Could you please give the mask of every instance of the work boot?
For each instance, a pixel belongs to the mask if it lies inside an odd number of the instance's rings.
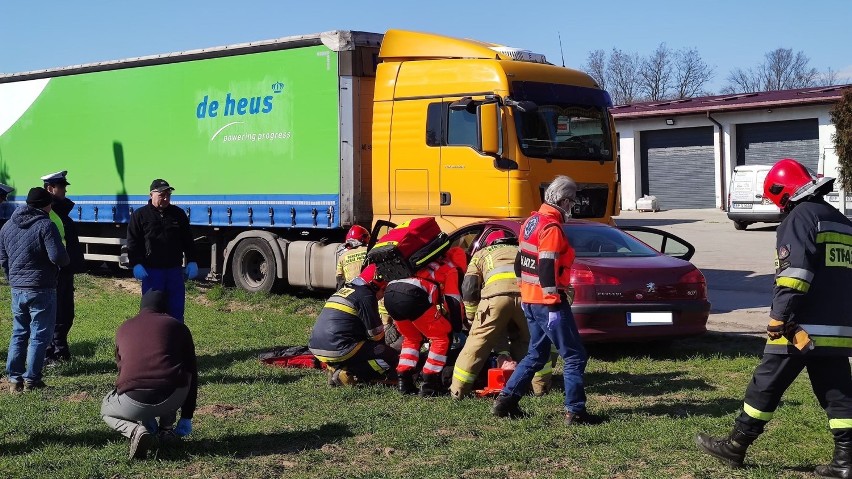
[[[352,374],[344,369],[337,369],[332,373],[331,382],[333,386],[355,386],[358,382],[356,377]]]
[[[520,397],[518,396],[503,393],[499,393],[492,408],[492,413],[498,417],[507,417],[511,419],[516,419],[526,417],[527,415],[519,406]]]
[[[138,425],[134,430],[130,438],[129,457],[131,459],[145,459],[148,451],[154,443],[154,436],[151,435],[144,426]]]
[[[821,478],[831,478],[852,479],[852,443],[843,443],[835,442],[835,446],[834,450],[833,459],[830,464],[817,466],[814,473]]]
[[[37,381],[25,381],[23,385],[23,391],[32,391],[40,389],[43,389],[48,387],[43,381],[39,380]]]
[[[442,380],[440,374],[423,374],[423,382],[420,387],[419,396],[422,397],[433,397],[441,395],[444,393],[443,389]]]
[[[399,392],[404,395],[411,395],[417,393],[417,389],[415,385],[414,380],[413,374],[409,373],[408,374],[402,373],[404,374],[399,374],[397,384]]]
[[[579,425],[596,425],[603,422],[603,417],[591,414],[586,411],[576,412],[578,413],[567,411],[565,415],[565,422],[566,426]]]
[[[732,467],[737,468],[742,467],[747,448],[749,447],[756,438],[756,436],[750,436],[734,428],[728,437],[720,438],[712,437],[704,433],[699,433],[695,440],[700,449]]]

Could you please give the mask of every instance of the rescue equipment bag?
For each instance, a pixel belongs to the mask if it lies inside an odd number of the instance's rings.
[[[262,353],[258,355],[258,359],[262,362],[268,365],[286,368],[309,368],[320,369],[326,366],[312,354],[307,346],[280,346],[266,353]]]
[[[375,264],[379,273],[385,280],[390,281],[401,279],[413,276],[417,270],[429,262],[441,256],[450,246],[448,234],[442,232],[434,217],[425,217],[411,220],[401,224],[380,238],[371,250],[367,254],[367,262]]]

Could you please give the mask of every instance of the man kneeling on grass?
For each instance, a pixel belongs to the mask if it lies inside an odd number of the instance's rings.
[[[150,290],[143,295],[139,314],[125,321],[118,329],[116,335],[116,360],[119,371],[115,389],[102,400],[101,414],[105,422],[130,440],[129,458],[134,459],[145,459],[148,450],[158,442],[165,445],[191,433],[191,420],[196,407],[198,379],[195,350],[192,336],[187,326],[165,313],[168,307],[165,295],[161,291]],[[181,412],[181,418],[174,427],[178,408]]]

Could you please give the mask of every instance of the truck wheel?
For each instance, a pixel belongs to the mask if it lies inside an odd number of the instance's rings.
[[[257,238],[249,238],[240,241],[234,251],[231,264],[231,269],[235,283],[240,288],[250,292],[270,292],[274,289],[276,282],[276,263],[275,256],[270,245],[265,240]]]
[[[734,226],[736,230],[745,230],[749,224],[748,222],[740,221],[734,221]]]

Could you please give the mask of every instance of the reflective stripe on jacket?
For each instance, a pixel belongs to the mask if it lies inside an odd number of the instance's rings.
[[[514,265],[518,252],[518,246],[503,244],[497,244],[482,249],[476,252],[469,263],[462,285],[462,293],[466,316],[471,318],[475,312],[480,300],[500,295],[519,295],[520,291]]]
[[[362,266],[366,257],[367,251],[366,245],[346,250],[338,257],[336,272],[336,276],[343,277],[345,282],[350,282],[360,275]]]
[[[544,203],[538,212],[534,212],[524,223],[520,231],[518,260],[520,264],[521,279],[520,288],[522,301],[527,303],[555,305],[561,301],[558,291],[569,287],[570,269],[576,256],[562,230],[562,215],[558,210]]]
[[[820,197],[798,203],[776,230],[776,269],[774,293],[770,317],[780,321],[794,321],[810,334],[815,348],[806,354],[852,356],[852,294],[848,291],[852,280],[852,222]],[[768,341],[764,352],[776,354],[799,353],[784,337]]]
[[[308,346],[312,353],[322,362],[342,362],[353,356],[367,340],[380,341],[384,335],[384,328],[378,312],[378,304],[375,294],[367,286],[355,284],[347,284],[328,299],[319,315],[311,333]]]

